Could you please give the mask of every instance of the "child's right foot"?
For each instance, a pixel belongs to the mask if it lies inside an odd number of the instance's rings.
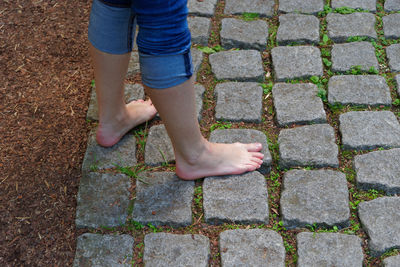
[[[176,172],[179,177],[184,180],[193,180],[209,176],[217,176],[224,175],[239,174],[250,171],[253,171],[260,167],[263,161],[263,154],[259,152],[263,146],[259,143],[245,144],[239,143],[229,144],[211,143],[207,141],[206,142],[205,148],[196,159],[193,159],[189,162],[178,155],[176,155]]]

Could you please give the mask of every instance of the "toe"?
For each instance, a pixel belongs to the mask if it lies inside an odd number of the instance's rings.
[[[262,148],[262,144],[260,143],[252,143],[248,144],[245,144],[246,149],[250,152],[259,152]]]
[[[261,165],[263,162],[261,159],[257,158],[252,158],[251,161],[259,165]]]
[[[256,152],[251,152],[250,155],[251,153],[251,157],[261,159],[263,159],[264,155],[262,153]]]

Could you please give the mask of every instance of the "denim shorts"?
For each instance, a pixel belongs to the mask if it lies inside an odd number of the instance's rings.
[[[139,47],[139,60],[143,84],[151,88],[162,89],[178,85],[188,80],[193,74],[193,66],[190,51],[190,35],[187,41],[187,30],[184,26],[181,33],[175,33],[178,37],[173,41],[157,40],[158,35],[150,30],[152,25],[146,28],[146,20],[141,19],[139,25],[139,37],[142,41]],[[103,52],[111,54],[123,54],[131,52],[133,48],[134,39],[138,17],[133,7],[129,8],[117,7],[108,5],[98,0],[93,0],[88,31],[88,39],[95,48]],[[183,16],[180,16],[181,21]],[[177,27],[173,30],[176,31]]]

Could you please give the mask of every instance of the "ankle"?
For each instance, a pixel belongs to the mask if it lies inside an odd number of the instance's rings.
[[[196,165],[199,161],[199,160],[202,156],[203,155],[208,153],[211,151],[210,146],[210,144],[206,139],[202,138],[202,141],[198,142],[200,143],[196,145],[190,145],[190,148],[186,150],[181,152],[177,151],[175,152],[176,156],[177,159],[180,160],[184,161],[186,164],[191,165]]]

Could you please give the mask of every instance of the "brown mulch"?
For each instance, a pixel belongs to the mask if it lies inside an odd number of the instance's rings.
[[[93,76],[88,55],[87,27],[89,16],[90,0],[74,0],[62,1],[44,0],[1,0],[0,5],[0,174],[0,266],[72,266],[75,249],[76,236],[75,223],[76,195],[81,174],[80,168],[86,146],[87,130],[85,117],[89,99],[90,83]]]

